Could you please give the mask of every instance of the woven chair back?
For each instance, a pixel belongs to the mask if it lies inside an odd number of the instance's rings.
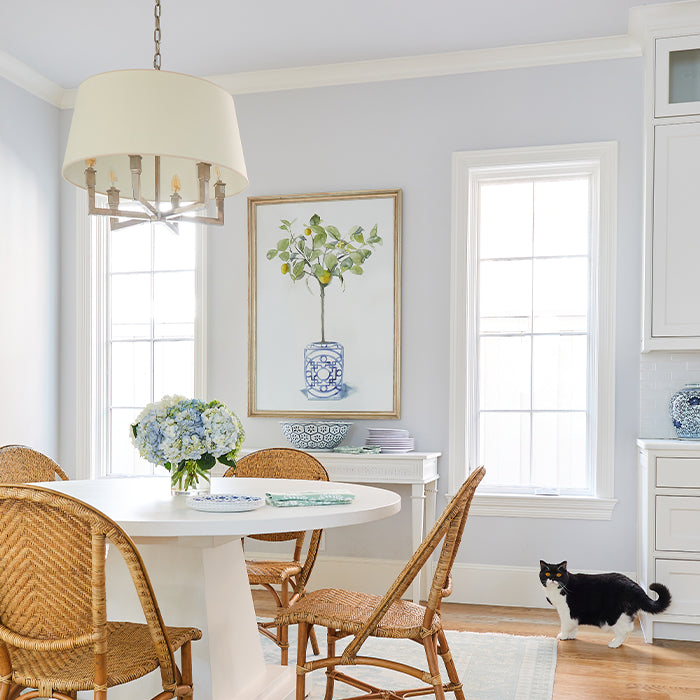
[[[305,480],[328,481],[329,477],[325,468],[313,455],[293,448],[266,448],[249,454],[239,460],[235,468],[231,468],[225,472],[224,476],[231,476],[257,478],[300,479]],[[298,539],[304,533],[296,532],[287,532],[250,536],[254,539],[269,541],[285,541]]]
[[[343,658],[354,658],[361,646],[374,630],[393,603],[401,598],[442,540],[443,542],[427,602],[423,627],[429,630],[434,614],[439,608],[441,599],[449,594],[451,571],[459,546],[474,492],[485,474],[485,469],[479,466],[462,485],[404,568],[394,581],[370,618],[347,647],[343,654]]]
[[[0,448],[0,483],[9,483],[16,484],[49,481],[55,481],[57,476],[62,480],[68,480],[67,476],[57,463],[42,453],[24,445],[6,445]]]
[[[72,497],[38,486],[2,485],[0,490],[0,640],[9,646],[45,651],[55,648],[94,645],[96,655],[106,652],[106,610],[105,565],[107,540],[114,545],[124,558],[132,577],[161,663],[161,675],[165,683],[174,683],[176,676],[173,654],[168,644],[162,619],[140,555],[132,541],[119,526],[96,509]]]

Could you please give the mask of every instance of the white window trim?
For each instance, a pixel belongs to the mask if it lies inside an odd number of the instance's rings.
[[[476,320],[477,278],[469,270],[476,270],[475,247],[469,244],[477,222],[470,219],[466,193],[474,197],[474,173],[507,166],[577,162],[599,165],[599,226],[592,245],[597,245],[598,275],[591,302],[598,324],[596,336],[598,347],[594,350],[593,385],[596,389],[597,412],[595,474],[595,496],[554,496],[495,494],[476,494],[470,512],[475,515],[546,518],[610,519],[616,502],[614,495],[615,325],[615,275],[617,208],[617,142],[600,142],[555,146],[458,152],[453,154],[452,173],[451,308],[450,351],[449,493],[454,493],[476,464],[475,446],[469,441],[467,425],[475,413],[477,400],[476,387],[468,378],[476,376]]]
[[[104,323],[99,323],[98,315],[104,307],[103,286],[100,282],[107,272],[102,268],[98,269],[106,260],[104,248],[107,222],[104,218],[100,219],[101,235],[93,236],[90,218],[87,214],[88,204],[86,191],[79,189],[76,194],[76,232],[77,238],[76,287],[76,479],[98,478],[104,474],[105,457],[99,449],[107,446],[104,439],[96,440],[93,431],[98,419],[97,412],[104,403],[107,379],[104,364],[104,353],[96,352],[97,344],[104,344]],[[196,295],[194,357],[194,378],[195,396],[205,399],[207,383],[207,279],[206,275],[207,261],[206,227],[198,225],[195,277]]]

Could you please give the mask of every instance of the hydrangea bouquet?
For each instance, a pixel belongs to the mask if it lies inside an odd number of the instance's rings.
[[[208,489],[210,478],[209,473],[218,460],[222,464],[234,467],[245,435],[240,419],[221,402],[215,400],[207,403],[198,399],[189,399],[178,395],[168,396],[145,407],[131,426],[131,440],[143,458],[154,464],[163,466],[171,473],[171,485],[174,493]]]

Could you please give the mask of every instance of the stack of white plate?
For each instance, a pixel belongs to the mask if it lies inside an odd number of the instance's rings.
[[[415,440],[409,434],[408,430],[398,429],[376,428],[369,428],[365,444],[381,447],[381,453],[402,453],[409,452],[414,450]]]

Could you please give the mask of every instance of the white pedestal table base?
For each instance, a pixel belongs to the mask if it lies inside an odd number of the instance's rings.
[[[265,665],[240,538],[183,538],[135,538],[150,577],[165,624],[173,626],[196,626],[203,631],[203,639],[192,643],[194,700],[291,700],[294,696],[294,665],[285,667]],[[127,568],[120,556],[111,550],[107,560],[108,619],[143,622],[144,618]],[[143,678],[108,690],[110,700],[148,700],[162,690],[159,670]],[[92,698],[92,693],[84,693],[80,697]],[[179,651],[174,656],[179,665]]]

